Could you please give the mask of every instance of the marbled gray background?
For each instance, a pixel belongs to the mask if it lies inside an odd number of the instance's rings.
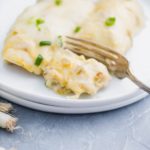
[[[144,98],[144,100],[132,105],[116,110],[108,112],[94,114],[84,115],[62,115],[47,113],[40,112],[32,110],[15,105],[16,110],[14,113],[19,119],[18,123],[23,129],[18,129],[15,133],[11,134],[4,131],[0,129],[0,146],[4,147],[8,149],[13,147],[19,150],[150,150],[150,97]]]

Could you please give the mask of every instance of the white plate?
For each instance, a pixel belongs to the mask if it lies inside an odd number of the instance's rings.
[[[115,103],[111,105],[104,105],[93,107],[83,107],[85,108],[79,107],[62,107],[50,105],[46,105],[37,103],[30,101],[27,100],[19,97],[17,97],[7,92],[1,91],[0,92],[0,96],[4,97],[8,99],[17,104],[33,109],[48,112],[59,113],[68,114],[66,113],[73,114],[78,114],[93,113],[103,111],[112,110],[124,106],[128,105],[137,101],[137,99],[141,99],[143,96],[144,95],[134,97],[134,98],[126,100],[127,101],[121,101],[116,104]]]
[[[51,90],[46,88],[44,84],[44,80],[40,77],[35,76],[28,73],[18,67],[12,65],[8,65],[3,62],[2,58],[0,58],[0,90],[13,95],[22,99],[27,99],[30,101],[46,105],[49,105],[65,107],[76,107],[74,108],[80,107],[84,108],[89,107],[100,107],[107,106],[109,111],[109,106],[116,106],[121,103],[126,103],[125,101],[136,98],[136,101],[147,95],[147,94],[137,88],[133,83],[126,79],[121,81],[116,79],[113,79],[109,86],[105,89],[101,91],[93,97],[87,96],[82,97],[78,100],[73,100],[56,94]],[[130,62],[134,72],[144,83],[150,85],[150,63],[149,59],[150,53],[150,46],[149,42],[150,36],[150,0],[143,0],[142,3],[145,12],[146,18],[146,25],[143,31],[135,38],[133,48],[129,52],[127,56]],[[3,43],[4,40],[10,27],[14,22],[16,18],[25,7],[34,3],[35,0],[11,0],[13,1],[7,0],[0,0],[0,18],[1,22],[0,27],[0,51],[2,51]],[[96,111],[103,111],[100,109]],[[68,109],[68,113],[70,112]]]

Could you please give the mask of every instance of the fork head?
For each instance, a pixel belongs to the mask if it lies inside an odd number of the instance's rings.
[[[93,58],[103,63],[108,68],[109,72],[120,79],[127,77],[127,73],[129,68],[129,63],[125,57],[111,49],[100,45],[96,43],[86,40],[67,36],[66,38],[65,47],[63,48],[67,49],[71,50],[71,51],[80,55],[83,55],[89,58]]]

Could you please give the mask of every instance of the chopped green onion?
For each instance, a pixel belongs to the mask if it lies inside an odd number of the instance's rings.
[[[61,47],[63,47],[63,41],[62,36],[58,36],[57,41],[56,41],[58,46]]]
[[[78,26],[74,29],[74,33],[76,33],[80,32],[81,28],[82,27]]]
[[[36,24],[37,30],[41,31],[39,30],[41,30],[41,26],[40,25],[46,22],[42,19],[40,18],[39,18],[37,19],[36,20]]]
[[[116,22],[116,18],[114,17],[109,17],[107,20],[106,18],[105,25],[111,27],[109,26],[113,26]]]
[[[55,5],[60,6],[62,4],[62,0],[55,0]]]
[[[35,64],[36,66],[40,66],[44,58],[43,57],[41,54],[39,54],[36,59],[35,62]]]
[[[40,47],[45,46],[50,46],[52,44],[51,41],[41,41],[39,44],[39,46],[42,46]]]

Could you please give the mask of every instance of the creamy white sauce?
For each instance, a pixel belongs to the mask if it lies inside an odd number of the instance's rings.
[[[63,0],[62,6],[58,6],[52,7],[49,11],[47,16],[46,14],[46,20],[48,27],[47,25],[50,34],[54,40],[58,35],[68,35],[73,32],[74,28],[82,23],[82,21],[86,19],[89,13],[91,13],[94,7],[94,5],[93,1],[89,0],[77,0],[73,1]]]

